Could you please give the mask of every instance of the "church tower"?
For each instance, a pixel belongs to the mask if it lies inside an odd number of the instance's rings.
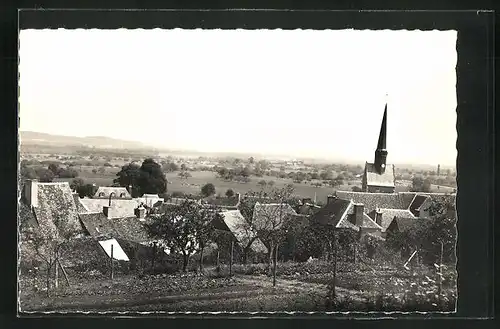
[[[388,153],[386,148],[387,128],[387,103],[385,106],[383,118],[382,122],[378,141],[377,148],[375,152],[375,158],[374,163],[376,172],[380,174],[384,174],[386,167],[386,161]]]

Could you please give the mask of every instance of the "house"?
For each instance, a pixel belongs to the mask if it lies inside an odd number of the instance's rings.
[[[270,203],[266,204],[257,202],[254,207],[253,213],[252,224],[257,230],[270,230],[279,228],[293,215],[297,214],[294,210],[289,204],[283,203]]]
[[[334,196],[329,196],[328,199],[327,204],[319,210],[316,214],[312,216],[311,222],[321,225],[333,226],[338,229],[350,229],[358,232],[360,237],[362,237],[367,234],[381,236],[382,227],[365,213],[364,205],[360,203],[356,203],[351,200],[341,199]]]
[[[78,218],[78,211],[73,194],[68,182],[42,183],[35,180],[29,180],[25,183],[23,196],[25,204],[30,208],[36,220],[37,225],[45,228],[49,230],[57,230],[59,234],[69,238],[81,235],[83,231]]]
[[[379,208],[372,211],[367,215],[371,218],[381,227],[381,236],[385,238],[387,229],[393,221],[395,217],[416,218],[409,209],[391,209]]]
[[[246,248],[250,242],[251,243],[250,247],[252,251],[257,252],[266,252],[267,248],[257,236],[257,232],[250,226],[242,215],[239,210],[226,210],[221,212],[222,220],[216,220],[213,225],[219,230],[229,232],[233,235],[240,248]]]
[[[93,198],[102,198],[109,199],[110,197],[116,199],[131,199],[132,197],[129,192],[125,187],[108,187],[100,186],[94,195]]]
[[[366,162],[362,182],[362,189],[364,192],[375,193],[395,193],[395,169],[393,164],[386,164],[387,155],[388,153],[386,147],[387,123],[387,103],[385,108],[378,141],[377,148],[375,152],[375,158],[373,163]]]

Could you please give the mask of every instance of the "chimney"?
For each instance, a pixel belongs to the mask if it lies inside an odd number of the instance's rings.
[[[331,204],[336,198],[336,196],[330,195],[328,195],[327,200],[327,205]]]
[[[106,217],[106,218],[110,219],[112,214],[111,207],[112,206],[103,206],[103,213]]]
[[[379,209],[378,208],[375,212],[375,222],[379,225],[381,226],[382,224],[382,211],[381,213]]]
[[[140,220],[144,220],[145,218],[146,213],[146,209],[144,207],[140,206],[134,210],[136,217]]]
[[[363,226],[364,207],[364,205],[362,204],[355,204],[354,207],[355,221],[355,225],[359,227]]]
[[[37,207],[38,205],[38,181],[35,179],[31,180],[26,180],[24,194],[24,196],[26,200],[28,205],[32,207]]]

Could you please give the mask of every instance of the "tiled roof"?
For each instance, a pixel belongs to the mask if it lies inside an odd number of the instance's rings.
[[[405,231],[412,230],[418,227],[425,219],[412,217],[414,218],[400,217],[395,217],[393,222],[397,225],[397,229],[401,232]]]
[[[235,196],[228,198],[229,197],[212,198],[208,198],[207,197],[206,202],[212,205],[215,205],[219,207],[230,208],[235,208],[238,206],[239,202],[239,198],[236,194]]]
[[[395,217],[415,218],[415,217],[411,212],[410,210],[404,209],[384,209],[382,208],[378,210],[382,213],[382,222],[380,226],[382,227],[382,232],[385,232]],[[373,214],[371,218],[375,218]]]
[[[290,205],[285,203],[277,204],[279,203],[262,204],[257,202],[254,207],[252,222],[255,228],[262,229],[269,229],[273,227],[276,228],[280,227],[286,220],[288,216],[292,215],[296,215],[296,213]]]
[[[119,238],[135,242],[140,242],[149,241],[150,239],[144,226],[144,224],[135,217],[130,217],[109,219],[101,213],[90,213],[86,214],[80,214],[79,216],[82,223],[85,228],[90,235],[97,238]]]
[[[76,235],[82,232],[82,228],[79,221],[75,201],[68,182],[61,182],[59,183],[37,183],[38,189],[38,207],[33,207],[38,225],[46,225],[54,227],[55,226],[62,235],[67,237]]]
[[[382,227],[377,224],[368,214],[364,213],[363,214],[363,221],[361,227],[362,228],[382,229]],[[351,203],[348,208],[346,212],[346,216],[342,219],[338,226],[339,228],[339,225],[344,225],[344,222],[355,223],[354,203]],[[357,227],[359,226],[352,224]]]
[[[88,213],[89,211],[81,201],[81,199],[78,194],[74,193],[73,192],[73,197],[75,201],[75,203],[77,210],[78,213]]]
[[[332,225],[336,226],[342,218],[347,211],[351,204],[351,201],[347,199],[335,198],[322,208],[314,215],[313,214],[312,220],[317,223],[323,225]],[[350,224],[344,224],[348,226]]]
[[[395,182],[394,165],[390,164],[387,164],[384,173],[380,174],[376,171],[375,164],[367,162],[365,166],[366,173],[367,179],[367,185],[374,186],[391,187],[395,187]]]
[[[100,186],[94,196],[94,198],[109,198],[112,192],[113,194],[112,199],[128,198],[127,199],[131,198],[131,196],[125,187],[106,187]]]
[[[140,202],[136,199],[123,199],[125,200],[117,199],[112,199],[111,204],[114,209],[114,218],[130,217],[135,216],[134,210],[139,206]],[[84,198],[80,200],[87,209],[92,213],[102,212],[104,206],[108,206],[110,200],[106,199],[98,199]]]
[[[239,210],[229,210],[221,212],[225,224],[229,230],[234,236],[240,245],[240,246],[245,247],[249,243],[250,239],[255,238],[257,232],[251,230],[245,219],[242,215]],[[260,239],[256,238],[251,246],[252,250],[259,252],[264,252],[267,250],[265,246]]]
[[[407,209],[409,205],[408,201],[408,197],[399,193],[373,193],[361,192],[339,191],[334,192],[337,196],[339,198],[347,200],[351,200],[356,203],[360,203],[364,205],[365,212],[368,213],[378,208],[397,209]]]
[[[60,260],[64,267],[69,267],[85,264],[98,262],[105,265],[109,259],[95,238],[87,236],[67,241],[61,247],[61,258]]]

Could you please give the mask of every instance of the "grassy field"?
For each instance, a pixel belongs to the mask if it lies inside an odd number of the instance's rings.
[[[43,289],[33,290],[33,282],[22,276],[21,285],[21,309],[25,311],[177,311],[185,312],[210,311],[245,311],[249,312],[270,311],[327,311],[335,310],[326,306],[328,286],[332,279],[330,263],[323,262],[311,263],[278,263],[278,273],[275,287],[272,283],[272,278],[266,274],[266,264],[235,265],[233,275],[229,278],[226,266],[221,273],[217,274],[213,267],[207,268],[203,276],[194,272],[168,275],[164,274],[140,276],[129,274],[116,276],[113,280],[103,277],[76,277],[70,273],[71,288],[63,282],[48,298]],[[384,307],[384,304],[377,306],[375,301],[380,300],[379,296],[390,295],[395,309],[403,308],[408,299],[419,310],[435,311],[439,309],[453,311],[456,297],[456,275],[443,283],[442,306],[432,303],[436,293],[435,275],[427,270],[407,271],[374,266],[370,269],[354,265],[348,270],[338,271],[336,292],[339,300],[350,301],[348,306],[344,301],[339,310],[361,310],[372,302],[372,307]],[[257,272],[249,271],[249,267],[257,267]]]

